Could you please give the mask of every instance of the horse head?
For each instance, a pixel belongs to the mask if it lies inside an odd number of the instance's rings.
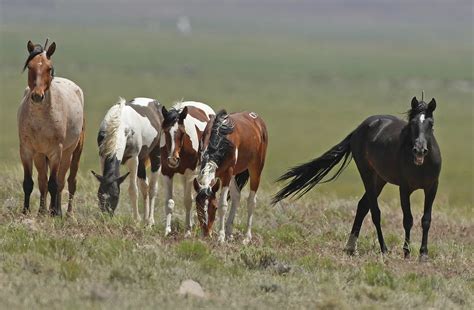
[[[161,111],[163,119],[162,128],[165,140],[165,145],[169,145],[167,163],[170,168],[177,168],[180,163],[180,153],[182,148],[183,148],[186,131],[184,124],[184,120],[188,113],[188,108],[184,107],[180,112],[174,108],[169,111],[163,106]]]
[[[124,175],[116,177],[114,176],[102,176],[93,171],[90,172],[96,177],[99,182],[99,186],[97,195],[99,203],[99,207],[103,212],[107,212],[112,216],[118,205],[120,194],[120,186],[130,173],[130,171]]]
[[[436,108],[436,102],[434,98],[427,104],[423,101],[418,101],[416,97],[413,97],[411,104],[411,108],[408,112],[409,129],[408,133],[411,150],[413,157],[414,164],[420,166],[424,163],[424,159],[430,153],[431,142],[434,138],[433,131],[433,123],[434,125],[433,113]]]
[[[218,178],[211,187],[201,187],[197,180],[195,178],[193,183],[195,191],[198,193],[197,194],[195,199],[198,217],[204,236],[209,236],[212,230],[212,228],[215,218],[217,207],[217,203],[216,194],[220,187],[220,181]]]
[[[50,87],[54,74],[54,68],[50,57],[54,54],[56,47],[55,41],[48,47],[48,40],[46,40],[44,47],[39,44],[34,44],[28,40],[27,47],[29,54],[24,66],[23,71],[28,67],[28,85],[31,91],[31,98],[33,101],[38,103],[43,101],[45,94]]]

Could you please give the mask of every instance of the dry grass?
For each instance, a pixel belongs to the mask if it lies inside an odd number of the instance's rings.
[[[214,239],[202,240],[197,229],[192,239],[183,240],[183,212],[179,198],[174,224],[175,234],[168,238],[163,238],[162,209],[157,205],[156,219],[159,224],[152,229],[146,229],[130,220],[128,200],[124,197],[118,216],[112,219],[103,216],[96,206],[92,176],[81,177],[75,220],[38,218],[34,207],[31,215],[21,216],[21,196],[19,170],[8,170],[0,180],[0,235],[0,297],[3,307],[26,308],[116,308],[140,307],[145,308],[229,307],[236,308],[311,308],[315,307],[338,309],[357,307],[470,308],[474,305],[472,293],[473,285],[474,224],[471,209],[452,211],[445,205],[435,207],[429,245],[431,260],[426,263],[418,263],[417,256],[421,233],[419,221],[415,221],[413,233],[413,258],[404,261],[401,247],[403,234],[401,212],[397,201],[382,203],[383,228],[390,251],[386,256],[380,255],[373,227],[369,218],[364,225],[359,242],[359,255],[350,258],[342,252],[355,212],[356,201],[324,196],[270,207],[268,193],[261,193],[255,219],[254,239],[251,246],[241,246],[245,207],[240,210],[236,224],[236,240],[219,246]],[[203,300],[181,297],[176,293],[181,281],[190,278],[200,282],[208,296]],[[421,217],[420,205],[414,205],[415,218]],[[35,191],[32,205],[37,206],[38,198]]]

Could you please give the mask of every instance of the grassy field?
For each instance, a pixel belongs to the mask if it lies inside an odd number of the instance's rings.
[[[287,7],[279,7],[268,14],[261,8],[196,9],[191,36],[180,36],[174,28],[176,8],[166,10],[152,9],[147,16],[145,6],[137,8],[143,19],[136,21],[120,4],[111,17],[101,8],[82,14],[84,6],[57,14],[20,14],[18,7],[0,16],[0,217],[0,308],[133,308],[176,308],[191,307],[214,308],[380,308],[472,308],[474,284],[473,160],[474,156],[473,99],[474,94],[472,20],[466,20],[461,7],[450,11],[457,18],[441,19],[444,7],[415,7],[411,13],[379,15],[371,10],[344,8],[331,13],[312,11],[312,7],[285,14]],[[216,109],[225,108],[229,111],[251,110],[259,113],[267,122],[270,138],[268,156],[254,222],[254,240],[250,246],[241,247],[241,235],[233,242],[220,246],[213,240],[202,240],[197,229],[192,239],[183,240],[184,213],[178,185],[174,236],[163,238],[163,204],[160,197],[156,210],[156,227],[147,230],[131,221],[128,197],[124,189],[118,215],[112,219],[102,217],[95,204],[96,183],[88,171],[99,167],[95,140],[99,122],[118,96],[129,98],[140,96],[154,97],[167,106],[180,99],[204,101]],[[403,117],[412,96],[420,96],[423,89],[428,99],[437,98],[435,133],[442,151],[443,163],[440,187],[435,201],[429,245],[431,261],[419,264],[417,257],[421,236],[422,193],[414,193],[412,206],[415,219],[413,238],[414,255],[409,261],[402,258],[403,227],[397,188],[388,185],[381,196],[382,224],[391,254],[380,256],[372,221],[366,218],[359,242],[359,256],[349,257],[342,252],[363,187],[353,163],[335,183],[323,185],[299,201],[270,206],[269,201],[277,188],[272,181],[290,166],[317,156],[339,141],[366,117],[373,114],[392,114]],[[33,214],[23,217],[20,212],[23,197],[16,125],[16,111],[26,83],[26,74],[21,74],[28,39],[43,43],[46,35],[59,44],[54,57],[56,74],[76,81],[85,92],[87,128],[74,220],[37,218],[38,192],[33,195]],[[204,299],[179,297],[176,292],[184,279],[195,279],[207,293]],[[237,232],[244,230],[245,206],[238,213]],[[411,14],[427,13],[419,18]]]

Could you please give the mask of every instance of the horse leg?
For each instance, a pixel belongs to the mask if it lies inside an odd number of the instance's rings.
[[[77,174],[79,166],[80,158],[82,153],[84,141],[84,131],[82,131],[78,144],[74,150],[72,156],[69,172],[68,180],[68,190],[69,194],[68,203],[67,216],[73,216],[73,199],[76,191],[77,183]]]
[[[155,223],[154,216],[154,211],[155,201],[158,191],[158,179],[160,163],[159,150],[160,148],[156,147],[157,152],[156,155],[154,150],[150,154],[151,170],[151,174],[149,188],[149,210],[148,225],[152,227]]]
[[[185,237],[191,237],[191,231],[193,223],[192,222],[191,212],[192,206],[192,183],[194,178],[193,173],[194,172],[190,170],[186,170],[184,175],[183,177],[184,199],[185,213],[186,211],[185,218]]]
[[[149,185],[146,173],[145,161],[139,159],[137,175],[138,179],[138,182],[142,196],[144,205],[144,215],[143,219],[145,224],[149,223],[148,222],[149,216]]]
[[[424,190],[425,193],[424,212],[421,222],[422,226],[422,241],[420,251],[420,260],[425,262],[428,258],[428,249],[427,245],[428,241],[428,234],[431,222],[432,205],[434,201],[437,192],[438,184],[438,180],[429,188]]]
[[[173,195],[173,180],[172,176],[170,177],[171,176],[162,175],[163,180],[163,184],[165,192],[165,214],[166,218],[165,235],[166,237],[171,231],[171,221],[175,203],[174,204]]]
[[[23,167],[24,173],[23,183],[24,199],[23,213],[26,214],[29,212],[30,202],[30,197],[33,190],[34,183],[32,177],[33,155],[29,152],[20,147],[20,155]]]
[[[409,258],[411,249],[410,246],[410,232],[413,225],[413,218],[410,205],[410,198],[411,192],[405,185],[401,185],[399,189],[400,195],[401,206],[403,214],[403,225],[405,232],[405,237],[403,249],[405,258]]]
[[[222,188],[219,199],[218,207],[219,227],[219,231],[218,242],[220,243],[224,243],[225,241],[225,220],[224,220],[228,205],[227,200],[228,195],[229,191],[229,186],[232,174],[231,172],[221,178],[222,184]]]
[[[48,176],[47,178],[48,168],[47,163],[45,155],[37,153],[34,157],[34,163],[38,173],[38,182],[40,193],[40,204],[38,213],[41,215],[46,213],[47,209],[46,208],[46,199],[48,188]]]
[[[130,172],[129,182],[129,186],[128,190],[132,208],[132,215],[135,222],[139,222],[140,220],[140,215],[138,209],[138,197],[137,174],[139,161],[137,156],[131,158],[127,161],[127,165]]]
[[[369,206],[366,193],[364,193],[363,197],[359,200],[356,214],[350,235],[344,250],[347,254],[352,255],[356,254],[357,245],[357,241],[363,221],[369,210]]]
[[[61,158],[58,174],[57,183],[57,193],[58,199],[57,201],[59,209],[61,209],[61,202],[62,192],[65,186],[66,175],[71,165],[72,157],[73,151],[74,153],[75,148],[71,150],[67,150],[63,151]],[[72,216],[72,213],[67,212],[67,216]]]
[[[249,168],[250,178],[250,191],[249,196],[247,202],[247,210],[248,214],[247,221],[247,227],[246,236],[243,241],[244,246],[250,242],[252,238],[251,229],[253,218],[253,214],[256,204],[256,193],[258,189],[260,181],[260,177],[261,169],[256,171]]]
[[[348,241],[344,250],[347,254],[352,255],[356,253],[357,249],[357,239],[358,239],[362,224],[366,216],[370,209],[370,206],[367,194],[367,191],[363,196],[358,203],[356,215],[354,221]],[[377,197],[378,197],[386,182],[381,179],[377,177],[375,184],[375,193]]]
[[[233,224],[236,213],[240,205],[241,192],[239,190],[234,177],[233,177],[230,183],[230,188],[231,206],[230,210],[225,226],[225,230],[226,238],[230,240],[234,239],[233,238],[232,231],[233,233]]]
[[[59,145],[59,148],[48,157],[50,165],[50,176],[48,182],[48,190],[50,194],[51,199],[50,200],[50,216],[62,216],[61,201],[61,197],[59,189],[59,172],[61,164],[62,155],[62,145]]]

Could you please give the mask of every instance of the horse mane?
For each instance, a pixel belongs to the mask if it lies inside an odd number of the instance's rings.
[[[229,114],[224,110],[222,110],[217,113],[211,128],[211,132],[208,147],[204,155],[205,161],[212,161],[219,166],[228,154],[228,153],[234,146],[232,142],[227,138],[227,135],[233,132],[235,125],[233,121],[229,118]],[[202,163],[205,165],[205,162]]]
[[[109,110],[104,118],[105,126],[106,128],[104,136],[99,146],[99,155],[105,158],[109,157],[114,154],[116,150],[119,132],[120,127],[121,123],[121,116],[123,108],[125,105],[126,101],[124,98],[120,97],[118,102],[113,106]]]
[[[404,113],[406,114],[408,121],[409,121],[419,114],[424,113],[428,110],[428,105],[427,103],[423,101],[419,101],[417,106],[414,108],[409,109],[407,112]],[[430,117],[432,115],[427,115],[427,117]]]
[[[26,61],[25,62],[22,72],[24,72],[25,71],[27,67],[29,62],[35,57],[40,54],[44,52],[44,51],[43,47],[39,44],[36,44],[34,47],[33,51],[30,53]]]

